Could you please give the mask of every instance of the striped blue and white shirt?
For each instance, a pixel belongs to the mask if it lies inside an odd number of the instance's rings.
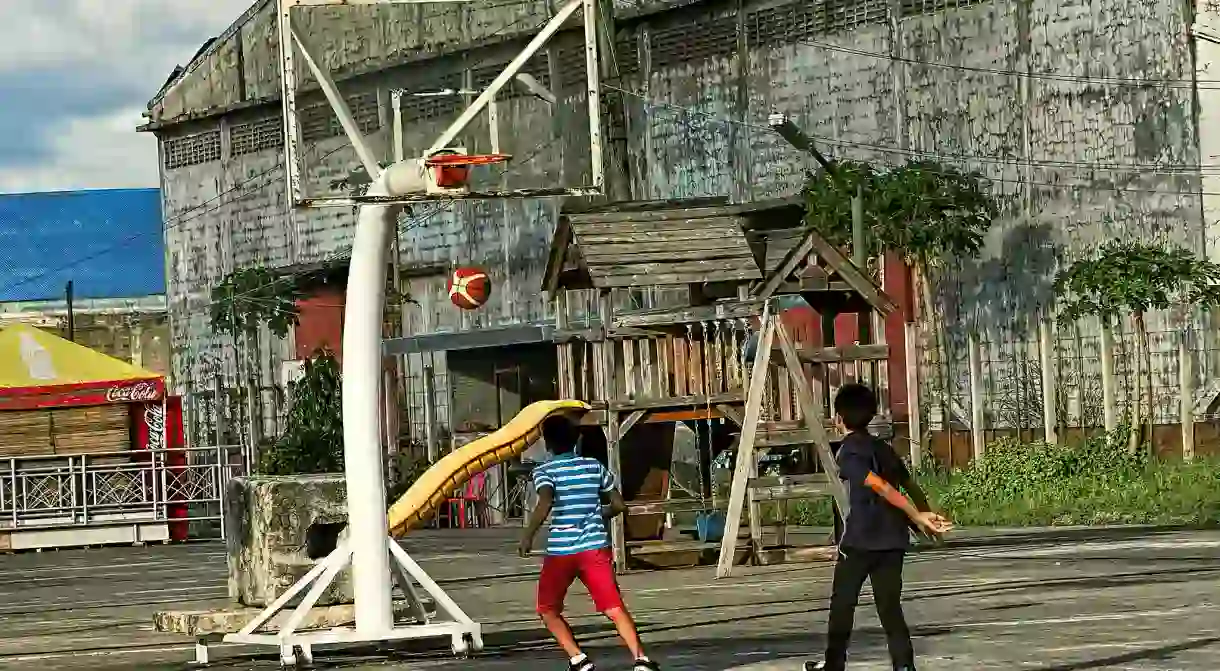
[[[565,555],[603,548],[609,546],[609,537],[601,511],[601,494],[612,491],[616,485],[614,476],[597,460],[570,453],[556,456],[546,463],[534,468],[533,480],[536,491],[549,486],[553,492],[553,504],[546,550],[548,555]]]

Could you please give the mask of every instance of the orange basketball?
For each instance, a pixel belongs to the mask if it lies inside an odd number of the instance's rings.
[[[476,309],[485,304],[491,294],[491,284],[487,275],[482,269],[473,267],[459,267],[453,272],[448,281],[448,291],[451,302],[457,307],[468,310]]]

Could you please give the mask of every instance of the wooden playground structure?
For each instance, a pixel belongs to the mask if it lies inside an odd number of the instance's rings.
[[[882,342],[834,347],[834,315],[857,313],[862,324],[893,312],[897,306],[860,268],[803,223],[804,207],[798,200],[781,200],[734,205],[704,200],[619,203],[562,215],[552,242],[543,286],[556,303],[560,397],[584,400],[594,407],[583,422],[602,429],[608,466],[620,475],[630,510],[613,525],[613,545],[617,566],[660,566],[719,558],[717,576],[728,575],[735,563],[750,562],[762,564],[829,558],[834,552],[830,543],[797,547],[788,541],[789,502],[831,496],[845,503],[831,452],[835,433],[829,408],[835,390],[844,383],[858,381],[872,385],[881,394],[883,413],[888,406],[885,364],[890,348]],[[686,493],[671,485],[675,427],[684,422],[697,436],[699,484]],[[822,317],[821,343],[799,342],[784,323],[781,303],[799,298]],[[686,289],[690,299],[678,307],[628,310],[630,294],[651,288]],[[569,302],[579,290],[595,295],[595,314],[575,325]],[[735,456],[728,492],[716,486],[713,464],[726,452]],[[697,538],[674,538],[672,519],[694,514]],[[782,473],[763,474],[760,462],[769,453],[788,452]],[[713,531],[721,514],[723,534]],[[746,534],[739,539],[744,513]]]

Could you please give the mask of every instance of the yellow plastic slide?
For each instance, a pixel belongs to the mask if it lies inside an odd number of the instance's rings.
[[[390,534],[396,537],[424,525],[454,492],[476,474],[521,454],[540,438],[542,422],[555,413],[585,413],[591,407],[584,402],[572,400],[538,401],[521,410],[510,422],[491,434],[467,444],[447,455],[426,471],[388,511]]]

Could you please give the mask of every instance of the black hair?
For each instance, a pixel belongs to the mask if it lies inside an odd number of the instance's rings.
[[[852,383],[842,386],[834,398],[834,410],[848,430],[855,431],[864,431],[875,416],[878,409],[878,400],[873,390],[864,384]]]
[[[542,435],[545,441],[547,449],[554,454],[566,454],[572,452],[575,448],[580,435],[577,426],[567,417],[563,415],[554,415],[545,419],[542,425]]]

